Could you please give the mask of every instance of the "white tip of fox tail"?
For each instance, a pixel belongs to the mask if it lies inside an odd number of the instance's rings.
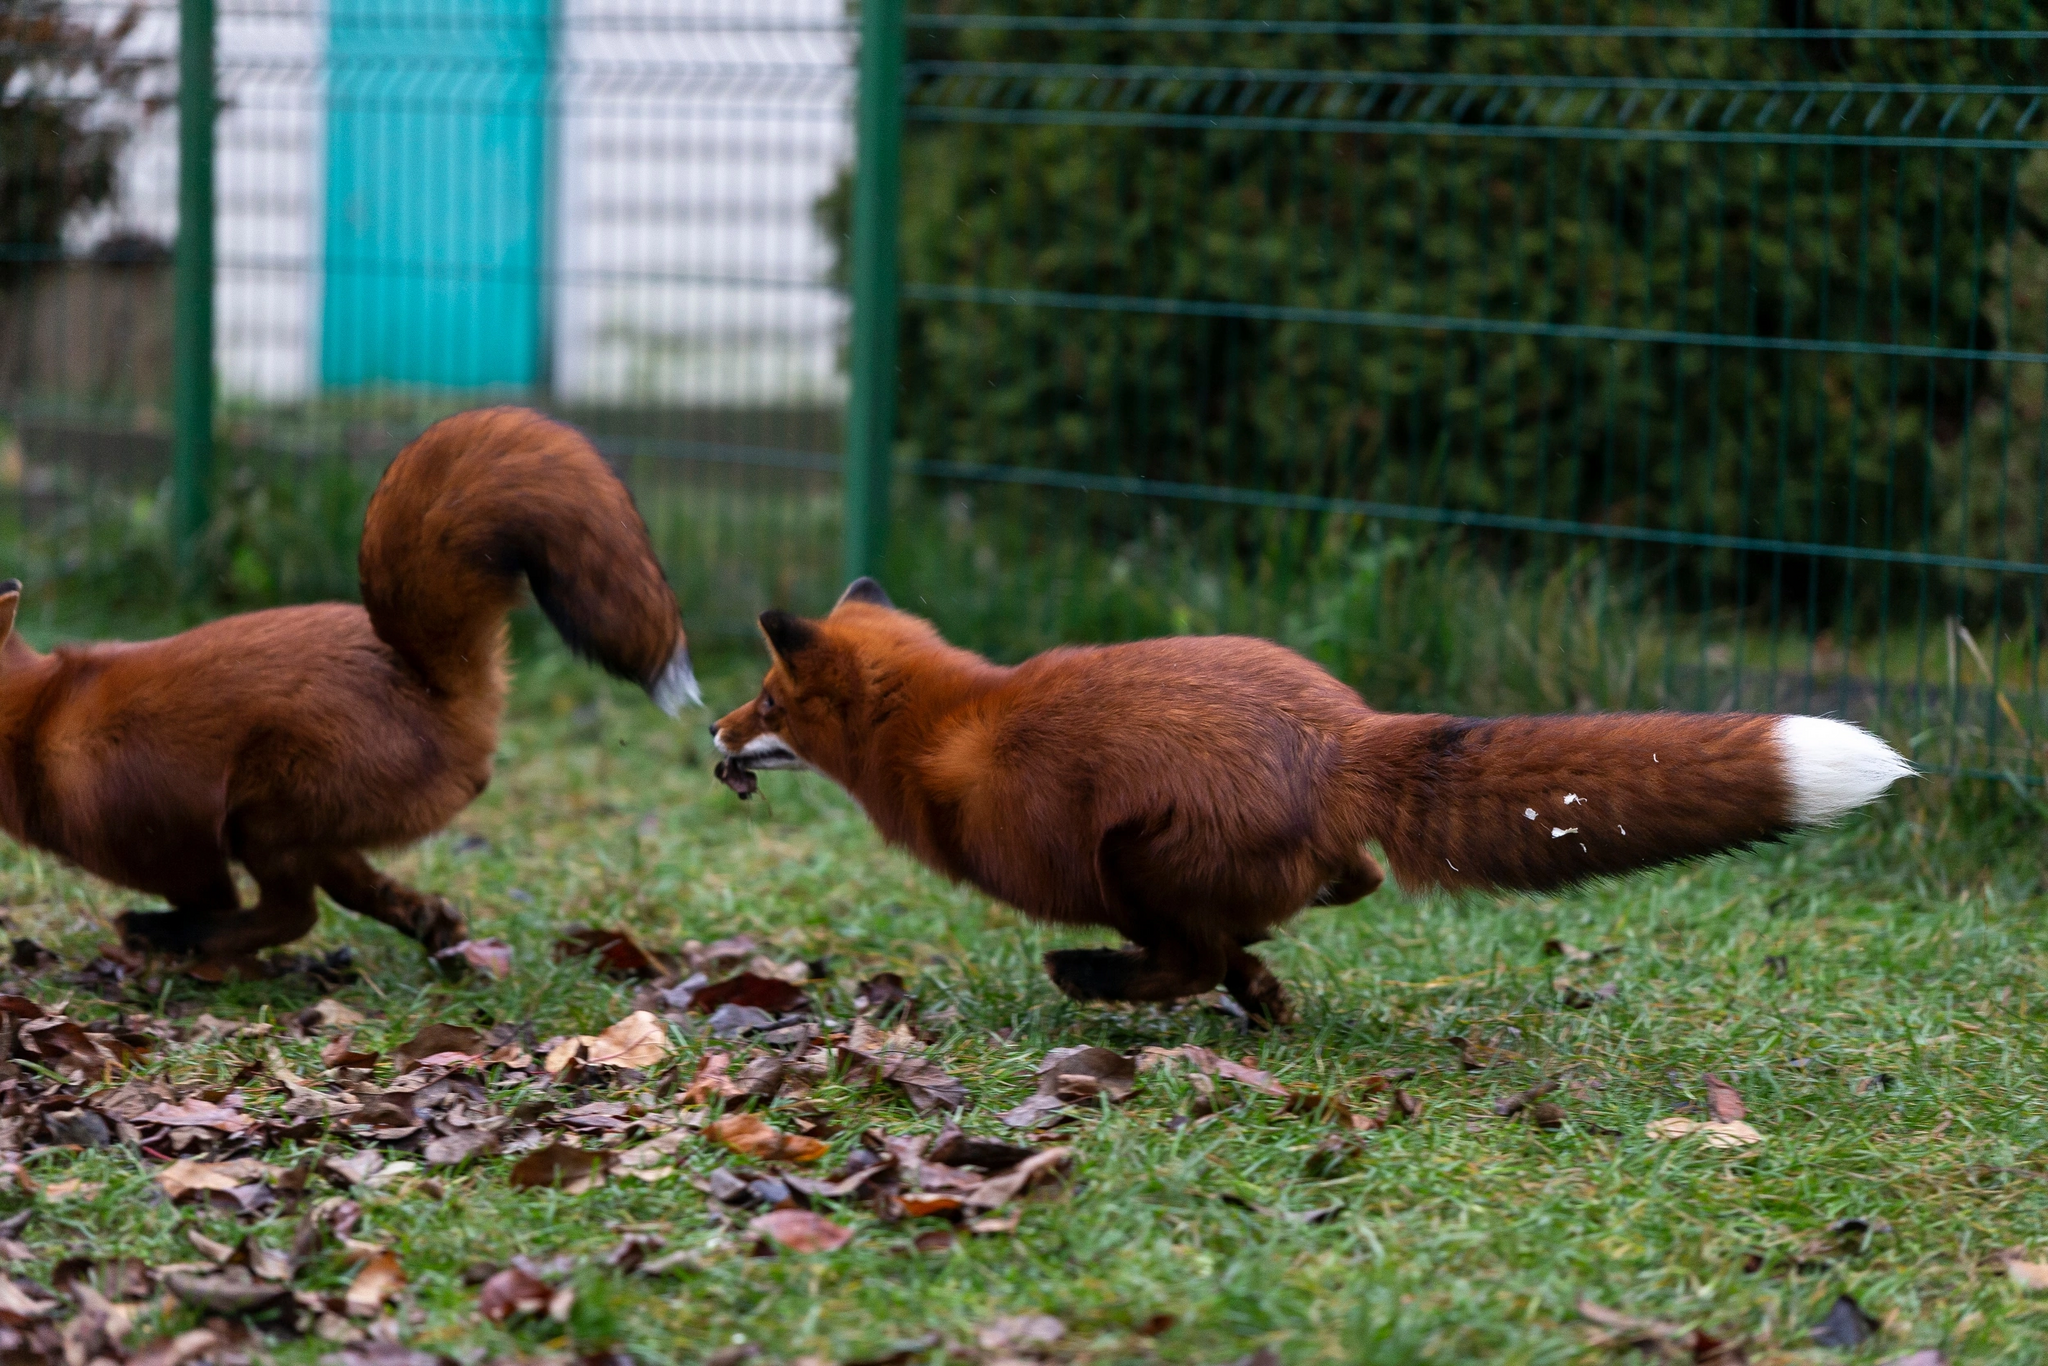
[[[1916,773],[1911,764],[1879,738],[1857,726],[1843,721],[1803,715],[1785,715],[1778,718],[1775,733],[1786,780],[1792,792],[1792,818],[1801,825],[1824,824],[1882,795],[1894,780]]]
[[[691,665],[686,646],[679,646],[670,661],[648,691],[653,702],[666,714],[673,717],[685,706],[702,706],[701,692]]]

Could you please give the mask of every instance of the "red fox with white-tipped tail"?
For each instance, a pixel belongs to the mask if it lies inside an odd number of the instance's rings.
[[[628,493],[598,453],[577,432],[528,411],[501,407],[442,420],[405,448],[387,469],[367,509],[359,563],[364,606],[335,603],[244,613],[155,642],[76,645],[40,655],[12,631],[22,585],[0,582],[0,828],[112,882],[167,899],[170,911],[123,916],[123,933],[136,947],[213,956],[245,953],[300,938],[316,921],[315,889],[438,950],[463,938],[463,919],[445,899],[405,887],[375,870],[360,851],[406,844],[440,829],[487,785],[506,683],[504,618],[524,579],[569,646],[614,673],[641,683],[668,712],[698,699],[677,607]],[[240,862],[259,886],[257,905],[242,910],[229,863]]]
[[[1058,950],[1045,959],[1053,983],[1074,999],[1159,1001],[1225,986],[1249,1011],[1273,1021],[1288,1018],[1287,994],[1249,947],[1306,906],[1352,903],[1378,888],[1383,874],[1365,845],[1379,844],[1404,885],[1540,890],[1769,840],[1868,803],[1911,767],[1881,740],[1846,722],[1803,716],[1636,714],[1479,719],[1379,713],[1309,660],[1268,641],[1233,637],[1162,639],[1115,646],[1057,649],[1005,668],[946,643],[927,622],[894,608],[877,583],[862,578],[818,621],[768,611],[759,622],[774,658],[759,697],[713,724],[722,778],[746,796],[755,769],[808,768],[823,772],[851,793],[884,835],[935,868],[1045,921],[1114,928],[1131,948]]]

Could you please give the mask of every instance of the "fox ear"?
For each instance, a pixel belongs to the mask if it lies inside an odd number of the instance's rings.
[[[850,602],[863,603],[893,609],[894,604],[880,584],[873,577],[861,576],[848,585],[835,605],[835,609]]]
[[[0,582],[0,644],[4,644],[12,633],[22,590],[20,580],[11,578]]]
[[[785,663],[814,644],[817,637],[816,627],[810,622],[783,611],[772,610],[761,613],[758,619],[759,627],[774,653]]]

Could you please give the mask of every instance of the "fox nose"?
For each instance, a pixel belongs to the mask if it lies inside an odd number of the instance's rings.
[[[712,722],[708,728],[710,734],[714,741],[718,738],[719,730],[719,726],[717,722]]]

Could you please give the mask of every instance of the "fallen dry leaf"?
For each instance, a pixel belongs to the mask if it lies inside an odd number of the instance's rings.
[[[2029,1262],[2015,1258],[2007,1260],[2005,1264],[2009,1277],[2018,1288],[2030,1292],[2048,1291],[2048,1263]]]
[[[554,1141],[521,1157],[513,1166],[509,1174],[510,1183],[516,1188],[558,1187],[568,1194],[581,1194],[602,1184],[605,1165],[604,1155]]]
[[[1880,1325],[1850,1295],[1842,1294],[1834,1301],[1822,1322],[1813,1329],[1812,1336],[1816,1345],[1848,1349],[1859,1346],[1875,1335]]]
[[[1141,1050],[1136,1069],[1141,1072],[1182,1060],[1192,1065],[1203,1075],[1226,1079],[1258,1093],[1286,1099],[1293,1093],[1270,1074],[1247,1063],[1236,1062],[1199,1045],[1185,1045],[1174,1048],[1147,1047]]]
[[[644,948],[625,930],[613,928],[577,927],[556,940],[553,952],[557,960],[583,956],[592,957],[598,969],[608,975],[626,978],[652,978],[669,976],[672,966]]]
[[[513,965],[513,950],[507,942],[497,937],[478,940],[465,940],[437,951],[432,956],[437,966],[452,974],[468,971],[480,973],[494,980],[504,980],[510,976]]]
[[[815,1138],[781,1133],[754,1113],[738,1113],[724,1116],[705,1128],[705,1136],[739,1154],[763,1160],[783,1160],[802,1163],[814,1162],[829,1150],[829,1145]]]
[[[1765,1136],[1745,1121],[1696,1121],[1683,1117],[1667,1117],[1646,1125],[1646,1135],[1653,1139],[1670,1141],[1696,1135],[1709,1147],[1732,1149],[1763,1143]]]
[[[885,971],[863,980],[856,985],[854,1002],[856,1011],[862,1014],[870,1014],[885,1020],[898,1013],[914,1013],[914,1004],[903,978],[895,972]]]
[[[976,1343],[986,1351],[1001,1351],[1014,1348],[1034,1348],[1048,1346],[1061,1340],[1066,1334],[1066,1325],[1057,1318],[1043,1314],[1001,1316],[977,1331]]]
[[[405,1284],[405,1276],[396,1256],[387,1250],[370,1257],[356,1274],[345,1293],[345,1307],[351,1316],[361,1318],[373,1317],[380,1312],[386,1300]]]
[[[165,1271],[161,1281],[177,1298],[194,1307],[230,1315],[241,1315],[259,1312],[287,1302],[293,1295],[289,1287],[257,1280],[245,1267],[231,1266],[220,1271],[200,1274],[178,1271]]]
[[[781,1209],[758,1216],[748,1223],[749,1229],[792,1251],[806,1253],[836,1250],[850,1240],[853,1235],[850,1230],[810,1211],[795,1209]]]
[[[182,1159],[175,1161],[155,1174],[155,1182],[175,1202],[201,1192],[216,1191],[226,1192],[263,1181],[272,1171],[266,1165],[254,1159],[242,1158],[221,1162],[205,1162]]]
[[[1070,1147],[1054,1147],[1028,1158],[1006,1172],[983,1181],[966,1193],[964,1203],[977,1210],[992,1210],[1040,1186],[1059,1183],[1073,1164],[1074,1154]]]
[[[427,1025],[411,1039],[390,1051],[395,1070],[401,1075],[414,1070],[430,1059],[455,1061],[468,1060],[482,1056],[488,1049],[482,1032],[470,1027],[438,1023]]]
[[[689,1010],[701,1014],[709,1014],[726,1005],[762,1010],[775,1017],[807,1010],[810,1004],[808,995],[802,987],[783,979],[749,970],[722,981],[699,987],[691,995]]]
[[[1135,1088],[1137,1067],[1133,1059],[1109,1049],[1097,1046],[1078,1046],[1052,1050],[1047,1054],[1038,1071],[1040,1093],[1053,1095],[1068,1101],[1091,1100],[1101,1095],[1118,1102],[1127,1098]]]
[[[1746,1108],[1737,1089],[1710,1072],[1704,1079],[1708,1095],[1708,1107],[1715,1121],[1730,1123],[1746,1119]]]
[[[584,1065],[625,1069],[646,1070],[656,1066],[670,1051],[667,1027],[658,1017],[644,1010],[636,1010],[596,1036],[580,1036],[560,1042],[547,1055],[543,1068],[551,1074],[559,1073],[580,1055]]]
[[[490,1276],[479,1289],[478,1310],[492,1323],[501,1324],[513,1316],[546,1313],[553,1298],[555,1289],[515,1260],[514,1264]]]

